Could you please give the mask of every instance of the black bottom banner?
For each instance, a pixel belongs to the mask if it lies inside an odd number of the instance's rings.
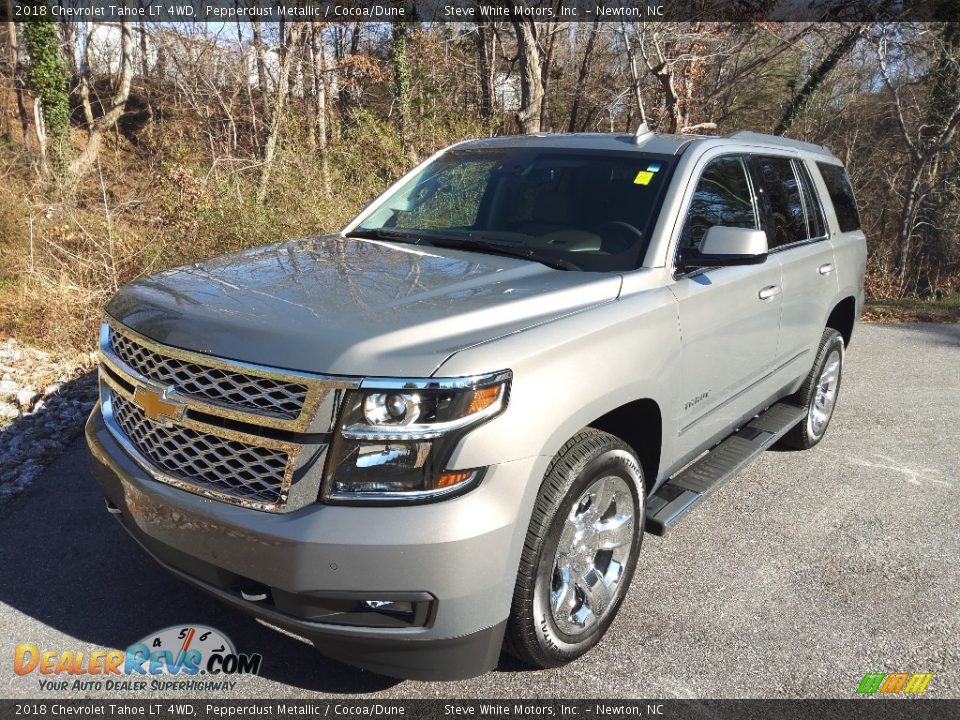
[[[960,700],[902,699],[801,700],[526,700],[256,700],[0,700],[0,718],[144,718],[159,720],[257,720],[269,718],[329,718],[343,720],[356,718],[563,718],[616,720],[637,717],[665,720],[744,720],[766,718],[781,720],[845,720],[849,718],[918,720],[960,717]]]

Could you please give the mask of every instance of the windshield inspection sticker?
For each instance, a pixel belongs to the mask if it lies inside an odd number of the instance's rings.
[[[658,172],[661,168],[661,163],[650,163],[647,168],[647,171],[654,173]]]
[[[639,171],[634,179],[634,184],[643,185],[648,185],[653,178],[655,173],[645,170],[641,170],[643,171]]]

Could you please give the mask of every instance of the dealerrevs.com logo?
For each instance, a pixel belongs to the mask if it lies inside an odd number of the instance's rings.
[[[41,649],[33,643],[18,643],[14,657],[14,672],[21,676],[37,675],[40,690],[119,691],[169,690],[214,691],[234,690],[237,675],[258,675],[262,662],[261,654],[240,654],[227,636],[214,628],[199,625],[169,627],[147,636],[124,650],[105,650],[83,651]]]

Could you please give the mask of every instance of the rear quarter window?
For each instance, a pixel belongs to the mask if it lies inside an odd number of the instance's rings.
[[[850,232],[860,228],[860,219],[852,188],[847,173],[843,167],[826,163],[816,163],[826,187],[838,221],[840,232]]]

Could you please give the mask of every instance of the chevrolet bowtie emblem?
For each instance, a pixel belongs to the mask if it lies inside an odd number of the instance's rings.
[[[167,424],[181,420],[184,414],[185,405],[168,399],[166,390],[161,393],[143,386],[138,386],[135,391],[133,401],[141,408],[148,419],[161,422]]]

